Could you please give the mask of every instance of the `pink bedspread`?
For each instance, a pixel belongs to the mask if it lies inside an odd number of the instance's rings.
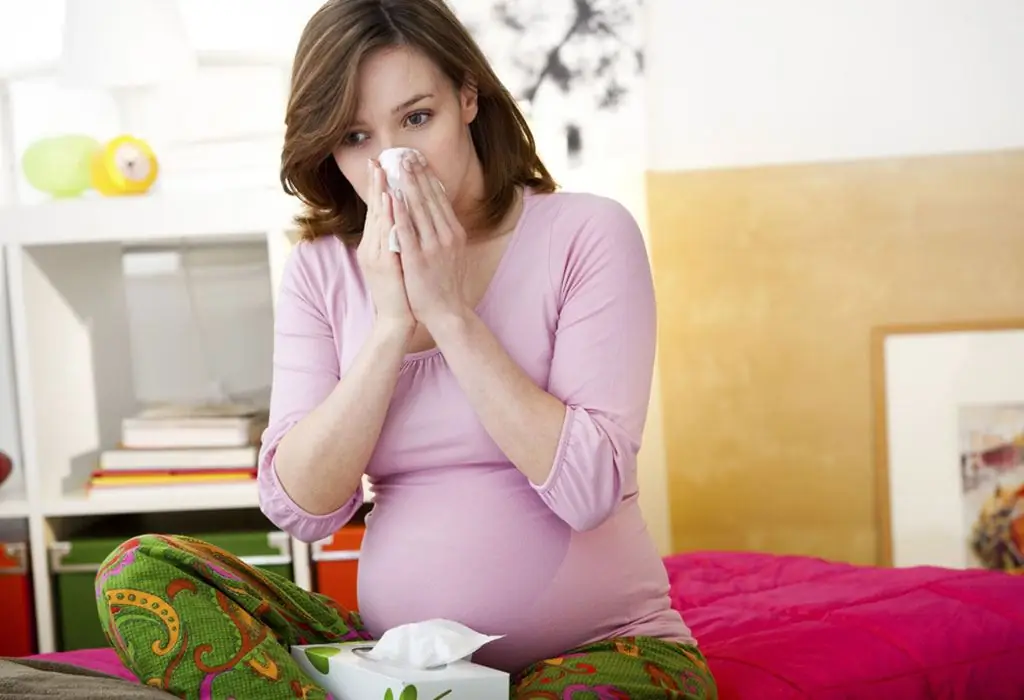
[[[857,567],[806,558],[740,553],[693,553],[666,558],[674,603],[694,630],[718,680],[721,700],[1016,700],[1024,699],[1024,578],[994,573],[926,568],[892,570]],[[48,657],[132,679],[109,649],[52,654]]]
[[[90,669],[128,680],[138,681],[136,677],[122,665],[116,654],[111,648],[72,651],[38,655],[31,658],[47,659],[53,661]]]
[[[667,558],[674,604],[691,624],[720,684],[721,700],[1021,700],[1024,696],[1024,578],[982,571],[956,571],[933,568],[891,569],[862,568],[805,558],[739,553],[694,553]]]

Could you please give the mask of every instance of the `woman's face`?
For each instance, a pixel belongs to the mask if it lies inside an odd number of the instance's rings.
[[[469,180],[478,163],[468,127],[477,114],[476,92],[466,86],[457,90],[435,64],[422,54],[405,46],[376,52],[365,60],[359,71],[358,106],[355,123],[332,153],[339,169],[362,199],[366,202],[370,183],[366,160],[376,159],[383,150],[396,147],[416,148],[425,156],[430,167],[438,177],[452,202],[462,202],[469,194]]]

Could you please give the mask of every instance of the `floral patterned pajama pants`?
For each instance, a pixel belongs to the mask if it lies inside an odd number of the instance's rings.
[[[107,558],[97,575],[96,590],[100,617],[109,641],[127,667],[146,684],[190,700],[325,700],[329,697],[291,659],[288,646],[369,639],[356,613],[346,611],[325,596],[305,591],[281,576],[251,567],[229,553],[203,541],[183,536],[145,535],[126,541]],[[658,698],[685,700],[716,700],[716,684],[697,648],[644,637],[612,639],[572,650],[556,658],[539,661],[515,675],[509,695],[514,700],[616,700]]]

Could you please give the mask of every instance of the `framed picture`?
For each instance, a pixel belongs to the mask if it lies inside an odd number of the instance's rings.
[[[880,564],[896,566],[932,565],[959,568],[981,567],[1024,572],[1024,318],[1015,320],[957,324],[887,327],[874,330],[872,358]]]

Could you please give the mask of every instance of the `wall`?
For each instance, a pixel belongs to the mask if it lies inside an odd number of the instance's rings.
[[[985,319],[1024,314],[1024,277],[1018,272],[1024,244],[1019,227],[1024,208],[1015,197],[1024,189],[1024,150],[1024,110],[1024,94],[1012,87],[1024,83],[1024,5],[1011,0],[882,3],[878,0],[744,2],[740,0],[659,0],[648,5],[648,204],[652,252],[661,303],[661,384],[674,548],[743,548],[819,555],[869,563],[877,559],[870,393],[870,331],[879,324]]]
[[[1018,89],[1024,77],[1024,4],[1016,0],[833,0],[813,3],[802,0],[776,0],[754,3],[743,0],[652,0],[648,4],[649,133],[649,166],[658,171],[794,162],[840,160],[908,154],[997,149],[1024,143],[1024,91]]]

